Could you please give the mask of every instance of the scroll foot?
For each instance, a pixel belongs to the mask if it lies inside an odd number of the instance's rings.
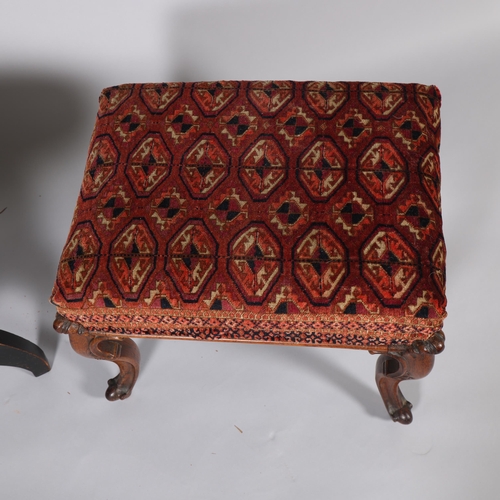
[[[413,419],[411,403],[405,399],[399,387],[400,381],[424,378],[433,368],[435,355],[443,351],[445,338],[443,332],[438,332],[427,341],[416,341],[409,347],[399,350],[390,350],[378,358],[376,368],[376,381],[378,388],[389,414],[394,421],[407,425],[411,423]]]
[[[113,361],[119,368],[119,374],[108,381],[108,388],[105,395],[109,401],[122,400],[130,396],[138,376],[140,363],[140,352],[134,341],[129,338],[102,334],[87,331],[82,326],[72,322],[58,315],[53,325],[57,332],[69,334],[71,345],[75,351],[85,357],[101,360]]]

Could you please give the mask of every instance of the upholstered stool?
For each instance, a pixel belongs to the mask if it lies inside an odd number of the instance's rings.
[[[100,96],[99,109],[74,218],[59,266],[51,301],[57,306],[56,331],[69,334],[73,349],[85,356],[116,362],[121,372],[110,382],[106,395],[109,400],[128,398],[139,373],[139,352],[131,337],[209,340],[352,348],[380,354],[376,371],[377,384],[390,415],[402,423],[412,422],[411,404],[404,399],[398,387],[400,381],[428,375],[436,354],[444,348],[442,325],[445,314],[445,245],[442,235],[439,156],[440,126],[440,94],[436,87],[417,84],[267,81],[217,82],[122,85],[105,89]]]

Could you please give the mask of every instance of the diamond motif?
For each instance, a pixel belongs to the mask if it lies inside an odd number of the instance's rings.
[[[349,96],[348,86],[344,83],[340,82],[310,82],[305,86],[304,97],[309,106],[320,118],[328,119],[332,118],[337,111],[345,104]]]
[[[154,200],[151,205],[150,213],[152,218],[161,229],[162,230],[167,230],[174,222],[177,222],[178,218],[186,213],[186,209],[185,204],[186,200],[182,198],[180,194],[175,187],[170,186],[167,190],[158,195]]]
[[[336,312],[348,315],[356,315],[379,314],[379,307],[372,303],[372,302],[366,293],[359,287],[353,286],[345,296],[344,300],[336,303],[335,306]]]
[[[185,104],[166,117],[165,122],[166,132],[168,132],[176,144],[188,138],[198,130],[199,126],[197,122],[199,118],[191,109],[189,105]]]
[[[282,272],[282,251],[278,240],[264,223],[254,222],[238,233],[231,241],[228,246],[229,255],[228,264],[228,271],[235,282],[246,303],[258,305],[264,302]]]
[[[319,202],[328,201],[334,193],[344,183],[347,162],[341,151],[335,144],[331,138],[326,137],[317,139],[310,145],[300,158],[298,163],[297,178],[312,199]]]
[[[333,213],[336,223],[341,225],[344,230],[351,236],[354,236],[373,221],[374,215],[373,209],[370,204],[364,202],[357,192],[354,191],[347,194],[338,202],[333,205]]]
[[[293,191],[283,194],[278,201],[274,203],[272,203],[269,209],[269,214],[271,222],[276,225],[283,235],[288,235],[295,231],[309,220],[308,207],[307,203],[302,203],[299,197]]]
[[[101,248],[101,244],[91,223],[85,222],[77,225],[74,230],[63,250],[58,270],[57,281],[59,287],[65,298],[68,302],[81,301],[85,294],[88,286],[99,264],[99,256]]]
[[[209,310],[216,311],[235,311],[237,310],[242,311],[244,308],[244,306],[236,300],[228,293],[226,285],[223,283],[216,283],[215,289],[210,292],[209,298],[202,301],[205,303]]]
[[[220,121],[221,127],[221,131],[231,142],[233,146],[239,145],[244,139],[248,139],[254,135],[257,128],[257,124],[256,117],[251,115],[247,109],[243,106],[238,106],[227,115],[223,116]]]
[[[406,314],[413,317],[418,318],[425,318],[423,319],[431,318],[433,319],[441,317],[443,312],[439,302],[441,302],[433,296],[432,292],[424,291],[421,296],[417,298],[416,303],[407,307]]]
[[[144,86],[141,88],[140,95],[143,101],[152,113],[162,113],[181,95],[183,87],[183,83],[164,83],[151,86]]]
[[[208,117],[215,116],[233,100],[235,99],[238,93],[239,83],[237,82],[222,81],[218,82],[202,82],[193,84],[192,96],[194,100],[198,105],[204,115]]]
[[[420,264],[418,255],[404,238],[392,227],[379,226],[363,245],[361,252],[362,261],[361,266],[362,275],[371,286],[374,292],[386,307],[400,307],[418,282],[420,278]]]
[[[129,98],[132,92],[133,86],[116,86],[114,87],[110,87],[103,90],[99,98],[99,105],[98,116],[101,117],[114,113],[118,108],[122,104]]]
[[[195,143],[186,153],[183,158],[180,176],[193,198],[202,199],[207,198],[224,179],[228,175],[230,164],[230,158],[215,135],[209,134],[204,134]]]
[[[277,114],[293,97],[294,90],[292,82],[286,81],[255,81],[250,84],[248,92],[248,97],[250,101],[261,115],[265,117],[271,117]]]
[[[213,202],[209,206],[210,220],[213,220],[222,231],[228,224],[238,220],[248,217],[248,212],[247,201],[241,199],[237,193],[235,188],[232,188],[230,192],[221,195]]]
[[[148,307],[165,310],[169,310],[180,309],[181,305],[181,301],[176,297],[176,293],[172,286],[162,273],[158,273],[152,281],[153,283],[147,294],[144,294],[144,302]]]
[[[123,142],[130,142],[132,138],[134,138],[137,133],[146,129],[146,115],[140,110],[138,106],[135,104],[121,114],[119,114],[115,120],[115,130]]]
[[[262,201],[268,199],[271,194],[283,183],[287,176],[287,159],[282,149],[273,136],[262,135],[252,144],[242,156],[240,160],[239,177],[254,201]]]
[[[201,219],[190,219],[170,241],[167,248],[166,269],[184,302],[197,302],[205,287],[217,269],[218,245]]]
[[[119,186],[101,197],[97,205],[97,219],[108,231],[113,230],[117,223],[119,221],[130,214],[131,198],[124,190],[123,186]]]
[[[171,168],[172,156],[160,134],[156,133],[152,133],[147,135],[133,151],[125,168],[125,173],[138,197],[149,196],[152,191],[169,175]]]
[[[426,143],[428,140],[425,124],[421,122],[417,115],[414,111],[408,111],[402,118],[394,120],[393,129],[394,136],[402,141],[406,145],[409,150],[416,150],[422,143]]]
[[[290,147],[296,146],[305,139],[311,136],[314,132],[314,126],[312,118],[308,117],[301,107],[292,107],[286,114],[277,120],[276,125],[279,134],[283,136],[288,143]]]
[[[85,301],[95,308],[110,308],[110,309],[122,307],[123,303],[121,297],[118,296],[114,290],[114,287],[110,283],[99,281],[97,283],[93,283],[93,286],[89,290],[87,294],[88,299]]]
[[[109,135],[105,135],[96,137],[90,149],[87,161],[81,191],[82,199],[88,199],[96,197],[105,184],[114,174],[120,157],[118,151]]]
[[[293,250],[293,273],[298,283],[314,305],[323,306],[329,305],[333,299],[343,280],[348,274],[348,264],[347,251],[328,225],[318,223],[312,225],[297,242]]]
[[[391,83],[364,83],[360,85],[360,100],[377,119],[386,119],[390,117],[398,107],[400,107],[406,100],[404,88],[400,85]]]
[[[353,109],[337,122],[337,133],[347,143],[349,148],[353,147],[363,138],[371,134],[372,130],[370,120],[364,117],[357,109]]]
[[[425,203],[419,195],[411,194],[409,198],[404,203],[398,207],[398,221],[402,227],[408,228],[418,241],[425,238],[436,232],[436,225],[432,211],[427,207]]]
[[[307,302],[300,300],[298,294],[294,293],[291,286],[282,286],[279,292],[275,296],[274,300],[269,300],[268,307],[271,313],[283,315],[297,314],[309,312]]]
[[[108,268],[112,278],[121,294],[127,300],[134,301],[138,299],[145,284],[148,278],[153,271],[155,266],[157,251],[157,244],[155,239],[145,221],[141,219],[134,219],[120,232],[111,245],[108,263]]]
[[[407,180],[407,168],[405,160],[392,143],[387,139],[375,139],[361,156],[359,160],[357,173],[359,182],[378,203],[390,203],[403,188],[406,184]]]

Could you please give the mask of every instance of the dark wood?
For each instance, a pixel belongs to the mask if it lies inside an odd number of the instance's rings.
[[[413,421],[412,405],[403,395],[399,387],[400,382],[406,380],[420,379],[429,374],[433,367],[435,355],[443,351],[445,338],[443,332],[438,332],[427,341],[416,341],[411,346],[404,348],[391,348],[378,358],[376,366],[376,381],[378,388],[389,414],[395,422],[399,422],[403,424],[409,424]]]
[[[409,425],[413,419],[411,410],[413,406],[403,395],[399,387],[401,381],[424,378],[433,368],[435,355],[443,351],[445,338],[443,332],[437,332],[428,341],[417,341],[408,346],[397,346],[371,352],[375,354],[381,354],[377,360],[376,371],[376,381],[378,388],[388,412],[394,421]],[[112,361],[117,364],[120,370],[119,374],[108,382],[109,387],[106,392],[106,398],[112,401],[129,397],[139,374],[140,354],[137,345],[129,337],[96,332],[90,332],[80,325],[69,320],[58,314],[54,323],[55,330],[69,335],[71,345],[76,352],[86,357],[101,360]]]
[[[120,370],[118,375],[108,381],[108,388],[105,395],[109,401],[122,400],[130,396],[133,388],[138,377],[140,364],[140,353],[138,347],[132,339],[113,335],[87,331],[83,326],[70,321],[58,314],[54,323],[54,329],[60,333],[65,333],[69,335],[71,345],[75,351],[85,357],[94,359],[111,361],[117,364]]]
[[[35,344],[23,338],[8,332],[0,330],[0,365],[10,366],[22,368],[32,372],[34,376],[38,377],[50,371],[50,365],[43,351]]]

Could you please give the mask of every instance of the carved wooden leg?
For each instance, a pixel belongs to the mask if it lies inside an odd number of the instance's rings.
[[[130,338],[124,337],[115,337],[86,331],[82,326],[67,320],[58,314],[54,323],[54,328],[60,333],[68,333],[71,345],[76,352],[86,357],[95,359],[112,361],[117,364],[120,370],[119,374],[108,381],[108,388],[106,392],[106,398],[110,401],[127,398],[131,395],[132,389],[137,379],[139,373],[140,359],[140,353],[136,344]]]
[[[412,404],[405,399],[399,388],[400,381],[422,378],[429,374],[433,367],[435,355],[443,351],[445,338],[443,332],[438,332],[427,341],[416,341],[410,347],[400,350],[390,350],[378,358],[376,368],[376,382],[388,412],[394,421],[409,425],[413,419],[411,410]]]

